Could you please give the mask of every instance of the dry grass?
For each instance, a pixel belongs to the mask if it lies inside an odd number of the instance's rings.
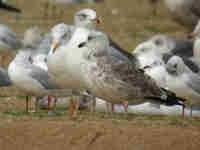
[[[105,118],[103,113],[97,113],[93,119],[87,112],[82,112],[77,121],[71,120],[69,113],[65,110],[61,110],[55,115],[47,115],[44,110],[37,114],[32,114],[26,115],[24,112],[24,97],[10,98],[1,98],[0,105],[0,149],[5,150],[41,150],[61,149],[86,150],[103,150],[101,149],[118,150],[134,149],[137,150],[167,150],[171,149],[192,150],[198,150],[200,146],[200,120],[197,118],[182,120],[176,117],[156,116],[149,116],[133,115],[126,117],[122,115],[117,115],[113,117]],[[160,3],[159,8],[159,13],[157,17],[152,16],[152,9],[145,0],[107,0],[105,3],[88,5],[83,4],[79,5],[59,5],[55,6],[46,4],[46,0],[17,0],[9,0],[24,10],[22,15],[18,15],[1,11],[1,23],[8,24],[17,34],[22,35],[26,28],[33,25],[38,25],[42,31],[46,32],[55,24],[60,22],[73,23],[73,13],[82,8],[89,7],[94,8],[103,19],[103,23],[100,27],[114,39],[123,48],[130,51],[134,49],[137,44],[147,39],[156,34],[163,33],[168,35],[181,37],[185,36],[184,31],[177,25],[169,19],[166,11]],[[12,86],[11,88],[1,88],[0,95],[4,96],[17,95],[23,95]],[[113,9],[117,10],[120,13],[116,15],[111,14]],[[13,58],[7,58],[7,63]],[[45,8],[48,10],[44,12]]]

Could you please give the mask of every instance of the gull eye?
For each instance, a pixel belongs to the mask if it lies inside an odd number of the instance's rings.
[[[142,47],[141,52],[145,52],[146,50],[147,49],[143,48]]]
[[[174,64],[174,68],[177,69],[178,65],[176,64]]]
[[[155,42],[154,43],[158,46],[162,45],[164,43],[160,40],[155,40]]]
[[[33,60],[31,56],[30,57],[29,55],[28,60],[32,65],[33,61]]]
[[[87,15],[83,14],[79,14],[80,17],[84,19],[88,18],[87,17]]]
[[[78,47],[79,48],[81,48],[85,46],[86,44],[86,42],[83,42],[79,44]]]

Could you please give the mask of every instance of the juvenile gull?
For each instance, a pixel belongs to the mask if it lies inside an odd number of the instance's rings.
[[[187,98],[190,103],[191,109],[191,116],[192,114],[192,106],[198,108],[200,107],[200,87],[199,89],[200,81],[200,77],[199,75],[192,72],[184,63],[182,59],[178,56],[173,56],[168,62],[166,66],[167,70],[169,74],[167,77],[167,81],[170,86],[171,84],[170,89],[176,92],[176,94],[185,98]]]

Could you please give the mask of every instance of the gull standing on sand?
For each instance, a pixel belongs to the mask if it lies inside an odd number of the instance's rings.
[[[186,66],[180,56],[173,56],[168,62],[166,66],[167,70],[169,74],[167,77],[167,83],[171,85],[170,88],[171,90],[175,91],[178,96],[181,96],[185,98],[189,101],[191,109],[190,108],[191,114],[192,117],[192,107],[195,108],[195,107],[199,109],[200,107],[200,78],[199,74],[196,74],[193,72]]]
[[[180,105],[184,106],[182,98],[176,96],[174,93],[167,90],[159,87],[154,80],[138,67],[138,62],[136,58],[129,53],[121,49],[109,39],[106,35],[101,32],[88,30],[85,28],[78,27],[74,33],[70,41],[66,44],[57,49],[53,49],[53,53],[48,59],[48,63],[49,71],[53,74],[58,77],[63,81],[59,83],[64,87],[72,87],[75,89],[85,89],[91,92],[95,96],[103,99],[109,102],[116,104],[125,103],[128,101],[129,104],[138,104],[143,103],[147,101],[151,101],[157,103],[163,103],[167,105]],[[70,81],[63,77],[68,76]]]
[[[56,60],[54,58],[54,50],[58,49],[59,52],[59,47],[61,47],[69,42],[76,29],[80,27],[85,28],[89,30],[96,30],[96,26],[100,23],[100,20],[98,19],[95,11],[91,9],[85,8],[87,9],[82,9],[75,14],[74,19],[74,25],[67,25],[62,23],[57,25],[53,28],[52,29],[53,42],[52,47],[49,53],[48,58],[48,62],[47,60],[49,70],[55,80],[61,88],[66,88],[62,86],[63,79],[66,79],[66,76],[55,75],[54,72],[51,72],[52,69],[55,69],[61,71],[60,68],[62,68],[58,62],[57,64],[59,65],[51,65],[52,59],[53,59],[56,61],[62,61],[59,57],[58,60]],[[94,97],[92,97],[91,111],[93,111],[95,106],[94,107],[95,103]],[[73,84],[71,84],[71,87],[69,85],[68,89],[69,88],[73,88]],[[71,79],[70,75],[68,79],[70,79],[71,81]]]
[[[40,33],[38,29],[38,28],[33,27],[35,28],[30,28],[25,34],[25,39],[23,43],[23,46],[19,52],[9,65],[8,70],[8,74],[12,83],[21,90],[26,93],[27,97],[26,98],[26,110],[28,113],[28,96],[36,96],[35,110],[37,113],[38,109],[38,102],[39,98],[46,95],[55,96],[60,95],[60,94],[54,81],[51,77],[49,73],[43,69],[33,64],[33,61],[32,56],[36,53],[38,53],[37,48],[37,47],[41,40],[39,35]],[[69,95],[65,89],[62,93],[62,94]],[[51,90],[51,92],[48,91]]]

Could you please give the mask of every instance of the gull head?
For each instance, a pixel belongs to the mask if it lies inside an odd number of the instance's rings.
[[[177,56],[174,56],[170,58],[166,65],[166,68],[169,74],[176,76],[178,76],[182,74],[186,71],[186,67],[181,57]]]
[[[154,49],[156,48],[154,44],[150,42],[147,41],[147,42],[142,43],[138,45],[135,49],[135,50],[132,51],[132,54],[137,57],[141,56],[142,55],[146,55],[154,53]]]
[[[67,25],[63,23],[62,23],[55,25],[51,30],[51,35],[53,39],[53,43],[50,51],[54,52],[57,48],[57,46],[58,48],[60,44],[61,45],[64,41],[68,41],[68,40],[70,37],[71,36],[69,32],[70,32],[70,27]]]
[[[87,8],[86,9],[82,9],[78,12],[75,14],[74,19],[75,25],[81,27],[85,27],[89,29],[96,29],[97,24],[100,24],[101,22],[101,21],[97,16],[96,12],[94,10]]]
[[[139,44],[132,53],[137,59],[139,63],[140,68],[142,68],[146,66],[150,65],[156,60],[160,60],[162,58],[161,55],[159,55],[157,48],[151,41],[146,41],[146,42]]]
[[[169,38],[167,36],[163,35],[160,34],[160,35],[153,36],[150,40],[157,48],[158,49],[158,53],[164,54],[165,53],[169,53],[171,49],[172,49],[174,45],[173,44]]]

